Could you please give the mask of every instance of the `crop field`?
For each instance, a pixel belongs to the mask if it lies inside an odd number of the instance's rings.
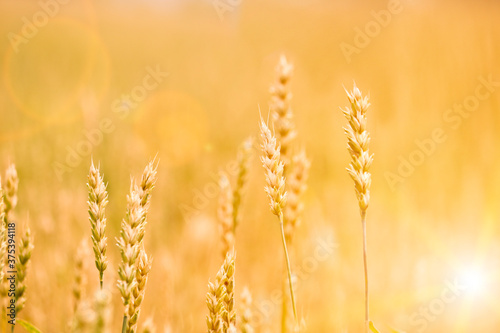
[[[500,27],[500,2],[493,0],[386,0],[382,1],[274,0],[38,0],[0,0],[0,332],[253,333],[500,333]]]

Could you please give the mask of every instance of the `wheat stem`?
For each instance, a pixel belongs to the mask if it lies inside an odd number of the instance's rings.
[[[281,323],[281,331],[282,333],[286,333],[287,331],[287,316],[288,312],[287,307],[287,298],[284,296],[286,295],[287,283],[286,278],[283,278],[282,283],[282,304]],[[286,268],[283,270],[287,271]]]
[[[283,216],[282,212],[279,216],[281,232],[283,248],[284,250],[287,267],[287,269],[289,284],[291,298],[294,316],[294,319],[297,326],[298,326],[298,320],[295,301],[291,271],[290,263],[286,242],[284,230]]]
[[[369,283],[368,278],[367,255],[367,248],[366,225],[366,212],[362,211],[361,215],[363,234],[363,256],[364,268],[365,290],[365,332],[368,332],[369,318]]]
[[[127,321],[127,316],[125,315],[124,314],[122,324],[122,328],[121,333],[126,333],[127,323],[128,319]]]

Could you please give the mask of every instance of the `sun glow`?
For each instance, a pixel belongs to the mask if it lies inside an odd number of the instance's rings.
[[[465,267],[460,271],[459,278],[460,283],[464,286],[466,293],[470,295],[484,295],[488,290],[488,273],[483,269],[476,267],[470,266],[472,267]]]

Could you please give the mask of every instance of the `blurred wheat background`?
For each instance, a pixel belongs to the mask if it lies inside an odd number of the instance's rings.
[[[497,332],[500,328],[500,172],[500,92],[499,85],[454,127],[446,118],[451,107],[474,95],[481,78],[500,82],[500,3],[496,1],[456,1],[400,0],[401,12],[392,15],[389,23],[348,61],[340,46],[344,43],[355,45],[356,31],[374,20],[372,11],[388,10],[388,1],[241,1],[219,15],[212,1],[192,0],[93,1],[89,0],[61,2],[56,13],[15,51],[8,33],[20,34],[26,19],[43,10],[38,1],[0,1],[0,170],[15,162],[20,177],[17,221],[28,221],[35,236],[35,247],[27,280],[27,304],[20,317],[29,320],[45,332],[64,332],[73,313],[72,295],[77,247],[84,238],[90,243],[86,181],[91,159],[100,163],[110,196],[107,210],[110,265],[104,279],[113,296],[112,332],[119,331],[123,309],[116,283],[119,254],[115,242],[125,210],[131,174],[138,179],[148,160],[158,155],[158,179],[151,203],[145,246],[154,259],[140,321],[151,317],[161,333],[168,326],[174,332],[205,332],[207,281],[214,277],[222,262],[216,215],[218,170],[230,172],[239,145],[247,136],[258,138],[259,110],[267,118],[270,97],[269,88],[276,78],[275,68],[282,53],[295,65],[291,84],[297,139],[312,161],[302,223],[297,230],[291,254],[292,268],[303,273],[298,279],[296,298],[299,315],[305,319],[308,332],[362,332],[363,323],[363,280],[361,224],[352,182],[345,170],[349,162],[344,133],[345,120],[339,108],[348,105],[344,89],[355,84],[370,97],[369,124],[373,157],[371,200],[367,224],[371,294],[371,318],[384,333],[394,327],[407,332]],[[257,140],[236,238],[236,303],[245,285],[253,294],[256,332],[278,332],[281,303],[272,301],[281,290],[283,260],[278,223],[269,211]],[[448,138],[394,187],[387,181],[387,171],[397,175],[400,163],[419,148],[414,141],[428,139],[440,127]],[[122,117],[115,110],[152,69],[169,73]],[[87,140],[84,133],[98,129],[103,118],[112,126],[101,141],[62,170],[70,151]],[[465,276],[474,288],[459,291],[453,301],[439,301],[448,287]],[[91,253],[87,254],[87,297],[92,297],[99,284]],[[330,242],[334,248],[319,260],[315,256],[319,245]]]

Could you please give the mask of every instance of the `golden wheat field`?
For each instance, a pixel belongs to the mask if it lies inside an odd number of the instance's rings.
[[[86,0],[0,1],[0,244],[0,332],[36,332],[305,333],[496,333],[500,332],[500,20],[500,2],[493,0],[470,1],[392,0],[382,1],[184,0],[100,1]]]

